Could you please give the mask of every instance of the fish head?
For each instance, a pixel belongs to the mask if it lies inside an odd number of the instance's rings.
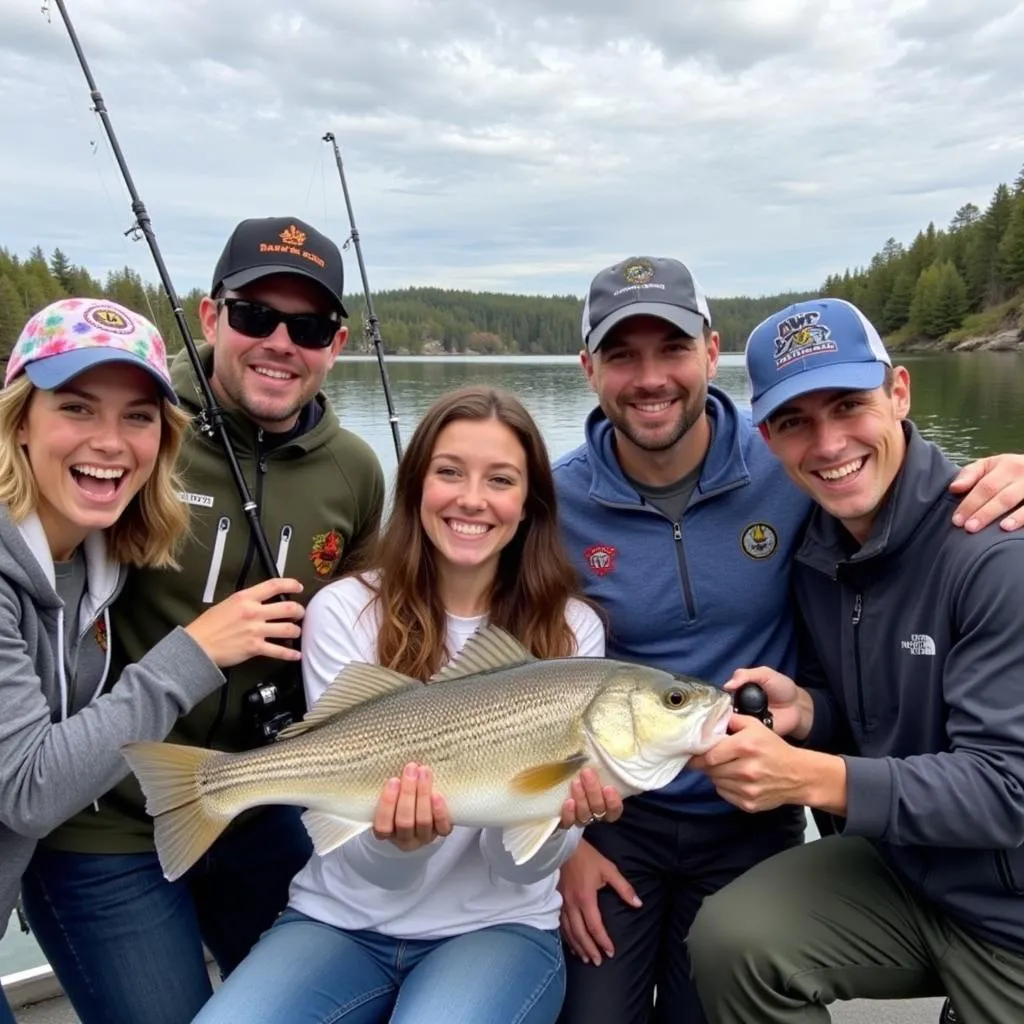
[[[721,689],[693,678],[640,666],[629,666],[616,673],[592,700],[584,715],[584,726],[596,757],[610,773],[624,792],[638,792],[661,788],[679,773],[691,756],[706,752],[725,735],[732,708],[732,698]]]

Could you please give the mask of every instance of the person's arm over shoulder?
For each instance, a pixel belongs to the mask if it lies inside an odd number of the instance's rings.
[[[1010,537],[986,549],[971,563],[951,604],[960,635],[945,661],[942,692],[948,709],[946,728],[951,750],[902,758],[846,758],[848,798],[846,833],[882,839],[895,844],[927,844],[953,847],[1007,849],[1024,843],[1024,652],[1021,610],[1024,605],[1024,542]]]
[[[36,670],[20,631],[20,605],[9,589],[0,587],[0,822],[18,834],[40,839],[101,796],[130,773],[120,748],[131,741],[164,740],[178,718],[224,683],[224,676],[183,629],[177,627],[139,661],[126,667],[112,688],[66,720],[54,722]]]

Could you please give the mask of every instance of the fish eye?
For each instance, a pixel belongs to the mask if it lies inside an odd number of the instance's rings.
[[[685,704],[686,700],[685,694],[681,689],[673,688],[666,693],[665,698],[666,705],[673,708],[680,708]]]

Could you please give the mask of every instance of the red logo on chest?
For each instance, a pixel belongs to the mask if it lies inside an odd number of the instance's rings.
[[[334,529],[315,535],[313,539],[313,546],[310,557],[318,576],[327,576],[335,569],[341,557],[343,544],[342,536]]]
[[[617,555],[617,549],[609,545],[599,544],[588,547],[583,553],[585,562],[597,576],[605,576],[614,569]]]

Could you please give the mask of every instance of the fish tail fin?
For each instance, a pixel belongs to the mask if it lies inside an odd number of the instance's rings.
[[[155,838],[159,858],[166,878],[171,882],[180,877],[202,856],[229,824],[231,817],[210,815],[204,805],[199,785],[200,771],[212,761],[222,756],[219,752],[190,746],[151,742],[138,742],[124,746],[122,752],[137,778],[146,797],[146,811],[154,818]]]

